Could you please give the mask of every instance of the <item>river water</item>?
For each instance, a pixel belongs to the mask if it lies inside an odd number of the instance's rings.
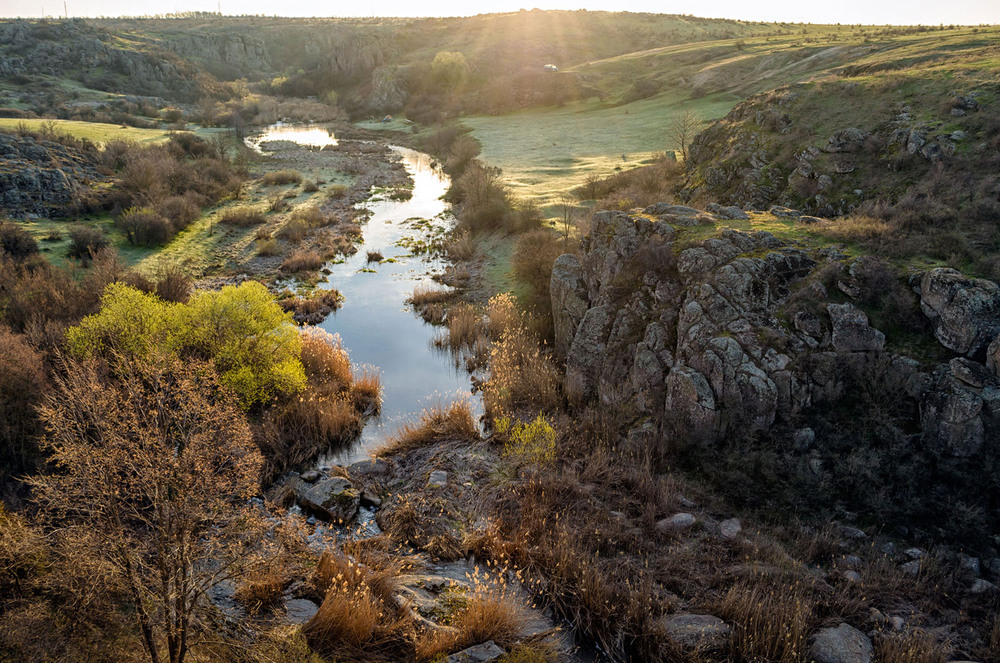
[[[450,181],[425,153],[393,146],[414,182],[410,200],[392,200],[378,194],[362,205],[371,212],[363,228],[364,243],[356,254],[326,266],[329,272],[319,288],[339,290],[344,297],[343,306],[319,325],[328,332],[339,335],[355,366],[369,367],[380,375],[383,388],[382,413],[368,421],[359,439],[347,447],[326,453],[317,460],[318,466],[345,465],[365,458],[403,423],[417,420],[426,407],[467,398],[478,416],[481,412],[480,399],[472,397],[470,377],[464,369],[456,368],[449,353],[434,346],[433,339],[442,332],[422,320],[405,302],[418,285],[444,288],[431,280],[430,273],[443,271],[446,263],[437,256],[412,255],[410,249],[399,245],[411,238],[426,238],[449,229],[453,223],[449,204],[442,200]],[[275,125],[246,140],[248,145],[259,151],[271,140],[294,142],[310,149],[338,143],[335,137],[324,128],[294,125]],[[382,263],[368,262],[367,251],[379,251],[383,257]]]

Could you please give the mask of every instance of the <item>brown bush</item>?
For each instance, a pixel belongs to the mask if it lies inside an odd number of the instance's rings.
[[[299,171],[290,169],[283,169],[266,173],[261,179],[262,183],[267,186],[294,184],[301,184],[303,177]]]
[[[291,254],[281,265],[280,269],[285,272],[317,271],[326,261],[316,251],[300,249]]]
[[[309,223],[302,219],[292,218],[278,231],[278,235],[292,243],[299,243],[306,235],[310,229]]]
[[[244,228],[265,223],[267,220],[263,212],[257,209],[250,207],[233,207],[225,210],[219,215],[218,219],[219,223]]]
[[[155,289],[157,296],[166,301],[178,303],[185,303],[189,299],[193,286],[193,280],[179,265],[173,264],[162,269],[158,275]]]
[[[168,197],[158,204],[156,210],[159,214],[169,220],[175,231],[179,231],[186,228],[201,215],[201,206],[198,200],[199,196],[190,191],[188,195]]]
[[[28,344],[25,337],[0,326],[0,390],[0,456],[3,460],[3,473],[20,471],[30,466],[37,456],[36,438],[40,431],[36,409],[47,389],[47,378],[42,356]]]
[[[311,380],[335,384],[344,389],[349,388],[354,381],[352,369],[347,352],[343,348],[339,336],[329,334],[323,330],[315,328],[307,328],[302,330],[302,347],[301,360],[307,376]]]
[[[174,229],[170,221],[150,207],[133,207],[125,210],[118,215],[115,225],[124,232],[130,244],[144,246],[153,246],[166,243],[174,236]]]
[[[256,240],[256,252],[258,256],[269,257],[280,255],[281,249],[277,241],[271,238],[266,238]]]
[[[418,424],[404,424],[375,452],[375,456],[387,456],[399,454],[437,442],[449,440],[475,440],[479,438],[478,428],[473,418],[470,404],[464,400],[456,400],[446,407],[439,405],[424,411]]]
[[[470,261],[475,254],[475,244],[469,231],[463,231],[457,233],[445,246],[446,253],[451,260],[458,261]]]
[[[0,257],[5,255],[17,260],[23,260],[38,252],[37,244],[30,234],[16,224],[0,220]]]
[[[559,236],[555,233],[547,230],[540,229],[526,233],[517,239],[512,257],[512,265],[515,276],[530,287],[529,304],[538,307],[543,311],[549,311],[551,307],[549,288],[553,264],[558,257],[563,253]]]
[[[77,224],[70,229],[71,244],[68,253],[70,257],[76,258],[88,264],[92,256],[109,245],[109,241],[103,231],[98,228]]]

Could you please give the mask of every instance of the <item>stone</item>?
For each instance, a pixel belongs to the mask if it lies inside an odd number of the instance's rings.
[[[990,344],[987,349],[986,364],[987,368],[994,372],[995,376],[1000,377],[1000,333]]]
[[[960,553],[958,556],[958,565],[960,572],[970,575],[977,578],[981,573],[981,566],[979,558]]]
[[[914,560],[900,565],[900,571],[906,575],[914,578],[918,577],[922,568],[922,564],[921,560]]]
[[[722,538],[729,539],[731,540],[736,538],[742,530],[740,518],[731,518],[721,522],[719,525],[719,533]]]
[[[704,375],[690,367],[684,366],[674,366],[666,377],[666,390],[665,411],[670,412],[690,433],[692,439],[700,441],[713,440],[717,432],[718,414],[713,393]]]
[[[842,577],[848,582],[854,584],[858,584],[862,583],[862,576],[857,571],[851,570],[847,570],[842,573]]]
[[[843,538],[851,540],[861,540],[867,538],[867,534],[861,529],[851,526],[842,525],[838,527],[838,534]]]
[[[774,216],[780,218],[796,219],[804,215],[801,211],[778,205],[774,205],[769,209],[769,213]]]
[[[909,559],[914,560],[923,559],[927,557],[926,552],[919,548],[915,547],[911,547],[903,551],[903,554],[907,556]]]
[[[558,257],[554,263],[550,280],[550,288],[555,336],[555,349],[560,357],[565,357],[575,337],[578,327],[588,308],[587,288],[583,281],[581,264],[576,255],[565,254]]]
[[[318,612],[319,606],[311,600],[295,598],[284,601],[286,620],[292,624],[302,624],[309,620]]]
[[[816,663],[871,663],[874,655],[874,648],[870,639],[862,632],[843,622],[837,628],[826,628],[819,631],[812,640],[809,652],[810,658]]]
[[[506,652],[498,646],[492,641],[488,641],[468,648],[451,655],[445,659],[446,663],[487,663],[498,660],[505,656]]]
[[[377,508],[381,506],[382,502],[381,498],[367,489],[362,491],[360,498],[360,505],[371,508]]]
[[[796,222],[809,225],[818,223],[823,220],[819,218],[814,216],[805,215],[797,217]],[[828,179],[828,176],[823,176]]]
[[[813,338],[817,339],[822,337],[822,327],[820,319],[817,315],[811,313],[799,311],[793,316],[793,324],[796,330]]]
[[[839,352],[881,352],[885,346],[885,337],[883,333],[871,327],[866,314],[851,304],[827,304],[827,310],[830,316],[832,328],[832,343],[835,350]]]
[[[607,341],[613,320],[611,306],[597,306],[587,310],[579,325],[567,355],[565,386],[566,394],[571,403],[579,404],[585,402],[594,394],[599,371],[603,363],[607,347]]]
[[[961,458],[973,456],[981,450],[987,434],[983,418],[984,402],[982,395],[948,373],[948,375],[942,376],[922,400],[920,414],[925,444],[939,456],[949,456]]]
[[[299,503],[304,507],[333,521],[346,522],[352,519],[357,513],[360,502],[360,494],[358,490],[354,489],[350,481],[341,477],[332,477],[314,484],[298,496]]]
[[[838,565],[847,569],[856,570],[862,567],[863,562],[861,558],[855,555],[846,555],[839,560]]]
[[[1000,286],[985,279],[969,279],[956,270],[948,268],[935,268],[924,273],[919,284],[921,309],[934,325],[934,336],[947,348],[971,358],[988,346],[1000,333]]]
[[[976,594],[993,593],[997,591],[998,587],[993,583],[980,578],[974,581],[970,589],[970,593]]]
[[[664,617],[661,621],[665,634],[672,640],[685,649],[705,652],[724,648],[728,641],[731,631],[730,627],[720,618],[710,615],[688,614],[676,614]]]
[[[299,478],[303,481],[309,483],[315,483],[321,476],[318,470],[309,470],[302,473]]]
[[[378,458],[358,461],[348,466],[347,470],[350,476],[360,476],[364,475],[383,476],[387,474],[389,470],[388,462],[383,459]]]
[[[796,430],[793,434],[793,446],[795,450],[800,452],[807,451],[814,445],[816,437],[812,428],[807,427]]]
[[[661,520],[657,522],[655,526],[657,531],[661,533],[670,533],[686,531],[692,527],[698,521],[693,514],[682,512]]]
[[[723,219],[730,220],[750,220],[750,216],[740,208],[736,206],[723,206],[716,203],[711,203],[706,206],[706,210],[718,216]]]
[[[975,388],[980,389],[995,381],[996,377],[987,367],[963,357],[958,357],[950,360],[949,365],[952,375],[959,380]]]
[[[446,487],[448,480],[448,472],[441,470],[435,470],[430,473],[427,484],[428,488]]]

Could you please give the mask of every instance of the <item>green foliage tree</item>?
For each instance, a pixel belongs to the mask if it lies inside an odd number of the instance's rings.
[[[470,71],[469,66],[463,53],[455,51],[440,51],[435,56],[430,68],[430,83],[441,92],[451,92],[461,85],[466,79]]]
[[[213,362],[221,383],[233,389],[245,409],[264,403],[276,396],[286,396],[302,389],[307,381],[300,359],[301,340],[290,315],[279,308],[263,284],[247,282],[238,286],[226,286],[219,292],[198,292],[185,304],[172,304],[121,283],[113,283],[106,289],[99,312],[86,318],[66,334],[70,354],[77,358],[119,355],[132,358],[145,358],[156,352],[193,357]]]

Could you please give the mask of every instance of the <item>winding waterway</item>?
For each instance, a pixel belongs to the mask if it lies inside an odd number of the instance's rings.
[[[433,165],[431,156],[393,145],[414,183],[410,200],[391,200],[376,196],[362,205],[372,212],[363,227],[364,242],[359,251],[342,262],[327,264],[329,273],[319,287],[339,290],[345,298],[342,307],[318,326],[340,337],[354,364],[377,370],[383,385],[383,401],[380,416],[369,420],[360,438],[351,445],[319,457],[318,466],[343,465],[365,458],[403,423],[418,419],[425,408],[463,398],[470,401],[478,417],[481,402],[472,396],[470,378],[465,370],[456,368],[450,355],[432,343],[440,331],[419,318],[405,302],[417,285],[440,287],[432,281],[430,274],[444,270],[445,262],[439,258],[411,254],[411,250],[398,244],[414,236],[420,237],[449,228],[453,222],[448,204],[441,199],[450,184],[447,176]],[[273,126],[246,142],[256,149],[272,140],[295,142],[309,148],[337,142],[325,129],[295,125]],[[367,251],[378,251],[384,257],[380,263],[368,263]]]

